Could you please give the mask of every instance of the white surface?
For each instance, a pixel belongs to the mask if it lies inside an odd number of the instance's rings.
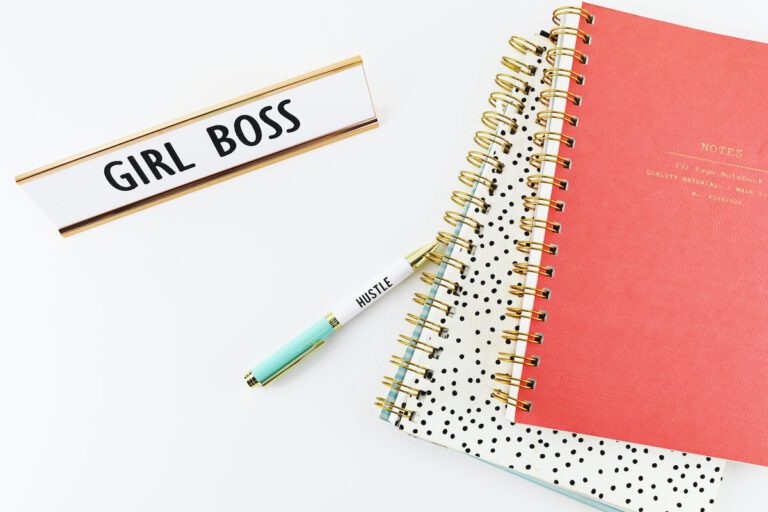
[[[76,163],[63,169],[22,182],[22,186],[38,203],[59,229],[98,215],[201,179],[237,166],[350,127],[375,117],[363,68],[358,65],[216,114]],[[186,167],[195,166],[171,176],[161,172],[161,179],[155,179],[139,153],[145,150],[160,151],[167,166],[172,163],[164,144],[171,144]],[[241,115],[249,115],[260,123],[259,142],[250,146],[243,143],[236,136],[235,122]],[[217,125],[223,126],[229,131],[216,135],[234,141],[227,144],[231,152],[221,157],[206,129]],[[118,189],[109,184],[105,176],[107,166],[114,162],[122,162],[112,167],[111,174],[121,187],[127,186],[125,173],[133,180],[133,190]],[[131,156],[138,160],[150,183],[143,184],[127,160]],[[283,128],[277,133],[259,117],[264,107],[272,110],[269,116]],[[300,121],[299,125],[281,115],[278,106],[290,101],[285,107],[289,114]],[[245,123],[245,137],[253,137],[253,130]]]
[[[368,510],[389,510],[394,499],[408,510],[471,508],[550,511],[591,509],[457,453],[410,438],[378,419],[373,403],[383,374],[417,281],[396,288],[374,308],[341,331],[310,360],[265,390],[249,390],[242,380],[243,370],[326,311],[335,291],[352,289],[374,270],[418,246],[436,230],[497,68],[499,42],[550,24],[548,12],[562,1],[508,2],[388,2],[365,8],[362,2],[163,2],[50,2],[6,5],[0,37],[1,80],[0,227],[3,237],[0,259],[0,475],[1,510],[225,510],[238,508],[349,509],[366,503]],[[359,53],[363,56],[381,128],[175,200],[64,240],[12,179],[18,173],[240,94]],[[603,2],[632,12],[765,42],[768,6],[758,1]],[[768,469],[732,463],[727,469],[718,512],[751,510],[764,501]]]

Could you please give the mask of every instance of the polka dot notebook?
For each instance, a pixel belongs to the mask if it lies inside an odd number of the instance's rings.
[[[711,511],[724,470],[724,460],[569,432],[515,424],[505,414],[506,405],[516,405],[513,389],[528,385],[513,374],[513,366],[538,364],[534,347],[546,341],[520,328],[520,309],[529,294],[547,295],[548,290],[526,288],[525,275],[531,272],[550,272],[527,259],[534,228],[558,230],[558,224],[538,221],[531,212],[538,206],[565,208],[536,194],[545,186],[567,190],[567,181],[541,173],[542,162],[534,156],[547,141],[564,137],[542,127],[551,114],[550,101],[564,94],[552,88],[559,48],[550,40],[550,33],[544,32],[532,38],[511,37],[509,54],[503,58],[489,101],[491,108],[483,112],[472,150],[467,155],[468,166],[458,176],[460,186],[451,196],[450,209],[444,214],[445,226],[437,235],[446,248],[445,254],[431,258],[440,266],[423,274],[424,287],[415,294],[416,308],[405,317],[407,330],[398,339],[404,350],[391,358],[395,373],[384,378],[387,392],[376,401],[382,418],[410,435],[466,453],[603,510],[661,511]],[[530,347],[521,357],[516,347],[524,342]]]

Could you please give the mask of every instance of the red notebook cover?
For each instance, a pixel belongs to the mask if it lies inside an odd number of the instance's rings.
[[[546,311],[546,320],[530,327],[544,335],[544,343],[527,347],[527,354],[539,356],[539,367],[524,366],[523,377],[535,379],[535,390],[520,389],[519,398],[532,403],[530,412],[516,411],[517,422],[759,464],[768,466],[768,161],[768,45],[669,24],[585,3],[584,8],[595,16],[592,25],[582,18],[578,27],[591,36],[590,45],[579,40],[575,48],[589,57],[586,63],[575,63],[572,70],[586,77],[582,85],[570,81],[570,91],[582,97],[581,105],[568,104],[566,112],[578,117],[578,123],[563,130],[576,141],[572,148],[561,147],[560,155],[572,161],[571,169],[557,168],[556,175],[569,181],[568,189],[554,191],[553,198],[567,204],[563,212],[549,211],[549,219],[562,224],[561,233],[547,233],[545,241],[557,245],[556,255],[543,254],[541,265],[555,267],[554,276],[539,278],[538,285],[551,289],[550,299],[535,298],[535,309]]]

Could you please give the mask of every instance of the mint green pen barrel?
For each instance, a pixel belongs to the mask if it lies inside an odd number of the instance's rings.
[[[245,376],[246,381],[251,387],[260,385],[264,386],[288,370],[324,343],[325,339],[334,331],[333,323],[337,323],[334,318],[326,317],[311,326],[252,369]]]

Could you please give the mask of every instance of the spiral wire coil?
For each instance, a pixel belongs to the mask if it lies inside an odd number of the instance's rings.
[[[519,123],[506,113],[510,110],[520,115],[525,108],[523,98],[533,90],[527,79],[535,74],[537,67],[515,58],[529,54],[542,56],[546,49],[523,37],[513,36],[508,40],[509,44],[519,55],[502,57],[501,62],[506,72],[495,75],[495,83],[500,89],[490,93],[488,100],[493,109],[483,112],[480,120],[486,129],[477,131],[474,136],[474,142],[478,149],[467,151],[466,162],[476,169],[460,171],[458,181],[467,188],[453,191],[451,198],[463,211],[445,211],[444,220],[451,229],[437,232],[436,240],[450,250],[443,254],[430,253],[426,258],[442,267],[452,267],[464,275],[469,267],[466,263],[450,255],[452,247],[461,247],[470,255],[476,248],[474,240],[458,235],[464,226],[477,235],[483,230],[483,223],[468,214],[472,208],[485,215],[490,207],[487,198],[493,195],[496,189],[496,180],[482,173],[484,169],[490,169],[491,174],[501,174],[505,165],[490,153],[497,147],[502,153],[508,153],[512,145],[507,136],[517,133]],[[387,398],[377,397],[375,405],[381,409],[402,419],[413,420],[415,411],[405,408],[405,403],[396,404],[396,398],[400,392],[417,399],[424,391],[404,383],[401,376],[406,372],[412,372],[418,378],[430,380],[433,372],[426,367],[399,356],[393,356],[389,361],[398,368],[398,378],[385,377],[382,383],[389,389]],[[421,315],[408,314],[404,320],[422,330],[429,330],[444,338],[447,334],[447,329],[425,317],[424,311],[436,310],[447,317],[453,314],[453,307],[445,302],[417,292],[413,300],[424,308]],[[442,348],[421,341],[416,337],[401,334],[397,341],[412,350],[426,353],[429,358],[438,358]],[[422,282],[442,288],[450,295],[457,295],[462,291],[459,283],[429,272],[424,272],[421,277]]]
[[[554,88],[559,79],[566,79],[581,86],[587,78],[571,69],[558,67],[559,59],[565,57],[582,64],[588,64],[588,56],[581,51],[563,46],[555,46],[544,53],[545,60],[551,67],[544,69],[542,83],[551,87],[540,92],[539,100],[547,109],[537,113],[535,122],[545,129],[534,134],[533,143],[544,150],[548,142],[555,142],[568,147],[574,147],[575,138],[562,132],[547,129],[553,120],[561,120],[563,128],[578,126],[579,120],[577,116],[563,111],[551,109],[554,100],[562,100],[576,106],[581,105],[582,97],[572,91]],[[531,155],[531,164],[538,172],[528,176],[525,183],[536,192],[542,183],[561,190],[567,190],[567,181],[559,177],[548,176],[541,173],[544,165],[553,165],[555,169],[571,169],[572,161],[554,153],[540,152]],[[550,40],[557,45],[561,36],[574,36],[588,45],[592,37],[581,28],[564,25],[563,15],[576,15],[587,24],[594,24],[594,16],[581,7],[565,6],[553,11],[553,22],[557,25],[549,33]],[[562,223],[551,220],[538,219],[534,216],[520,218],[520,226],[528,232],[541,229],[553,234],[560,233]],[[526,262],[514,262],[513,272],[526,277],[530,274],[537,274],[537,283],[543,278],[553,277],[555,271],[554,267],[537,265]],[[533,332],[527,332],[516,330],[503,330],[502,339],[508,344],[522,342],[535,345],[542,344],[544,334]],[[565,207],[565,202],[534,196],[524,197],[524,208],[535,213],[537,209],[544,208],[556,212],[562,212]],[[556,256],[558,248],[557,244],[530,240],[519,240],[515,246],[520,253],[528,256],[533,250]],[[510,293],[518,297],[530,296],[540,300],[549,300],[551,291],[543,286],[511,285]],[[512,318],[543,322],[547,320],[547,312],[543,310],[518,307],[508,307],[506,315]],[[493,389],[491,396],[507,405],[526,412],[531,410],[532,402],[522,400],[502,389]],[[498,373],[491,376],[494,381],[513,387],[531,390],[535,388],[535,381],[514,376],[510,373]],[[539,366],[540,359],[537,355],[525,356],[501,351],[497,361],[526,366]]]

